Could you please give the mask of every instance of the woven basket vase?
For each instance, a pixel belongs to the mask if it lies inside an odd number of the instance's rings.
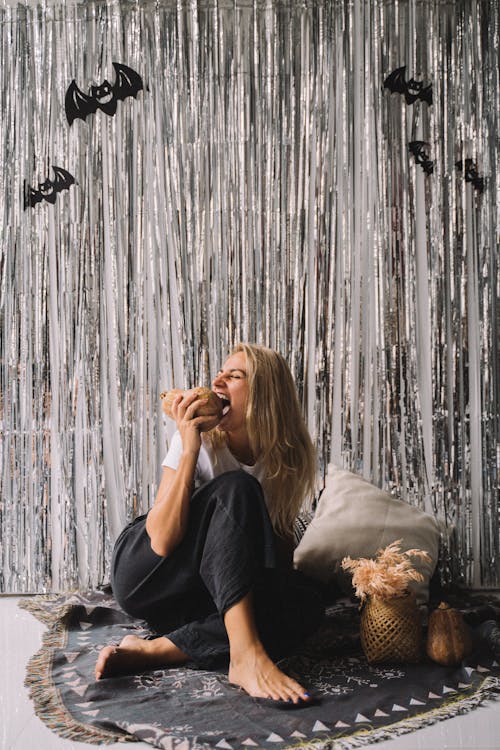
[[[423,651],[422,626],[420,613],[415,598],[411,593],[405,596],[388,599],[383,599],[376,597],[369,597],[362,608],[360,630],[362,648],[369,663],[385,662],[390,663],[412,663],[420,661]]]

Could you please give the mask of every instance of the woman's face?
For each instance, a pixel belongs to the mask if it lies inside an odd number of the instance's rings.
[[[228,358],[212,382],[212,388],[225,403],[223,416],[217,427],[226,432],[234,432],[246,427],[246,404],[248,392],[248,384],[246,356],[244,352],[238,352]]]

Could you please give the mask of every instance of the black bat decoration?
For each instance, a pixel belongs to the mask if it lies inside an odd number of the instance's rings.
[[[398,93],[403,94],[408,105],[412,104],[417,100],[425,101],[432,106],[432,83],[425,87],[422,81],[417,81],[412,78],[406,82],[405,75],[406,65],[393,71],[385,80],[383,85],[393,93]]]
[[[106,79],[99,85],[91,85],[90,94],[86,94],[81,91],[73,79],[65,94],[65,106],[66,114],[70,127],[75,119],[79,118],[85,121],[87,116],[94,113],[99,109],[109,116],[116,114],[117,102],[131,96],[135,98],[138,92],[143,89],[143,82],[141,76],[133,70],[125,65],[113,62],[116,78],[112,86]]]
[[[425,146],[429,144],[422,141],[414,141],[407,144],[410,151],[413,155],[417,164],[421,165],[424,172],[429,175],[433,173],[434,162],[430,160],[426,151],[425,150]]]
[[[24,210],[29,207],[33,207],[43,201],[55,204],[58,193],[69,188],[75,181],[74,177],[66,170],[53,164],[52,168],[55,176],[54,180],[47,179],[38,185],[38,189],[36,190],[25,182]]]
[[[474,162],[470,157],[465,160],[465,171],[464,168],[464,164],[461,160],[456,162],[456,166],[460,171],[464,171],[465,177],[466,182],[471,182],[476,190],[481,193],[483,192],[485,182],[484,177],[479,176],[477,172],[477,168]]]

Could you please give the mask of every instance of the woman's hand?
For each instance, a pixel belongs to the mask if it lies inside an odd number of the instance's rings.
[[[220,417],[216,416],[196,416],[196,413],[200,407],[208,403],[208,398],[200,398],[196,392],[189,391],[187,392],[182,392],[175,397],[171,405],[171,410],[172,416],[176,422],[178,430],[181,436],[184,451],[195,453],[199,452],[201,444],[201,432],[207,431],[213,429],[220,422]]]

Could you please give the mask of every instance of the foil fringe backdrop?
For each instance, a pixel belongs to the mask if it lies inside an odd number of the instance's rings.
[[[320,454],[320,471],[332,459],[437,515],[444,527],[443,579],[479,586],[499,586],[499,442],[498,109],[498,0],[448,2],[213,0],[209,2],[12,2],[0,1],[0,161],[0,453],[1,591],[41,591],[94,586],[106,580],[111,544],[124,524],[152,503],[171,426],[160,416],[159,392],[167,387],[208,382],[233,343],[248,339],[279,348],[290,362]],[[100,112],[67,126],[63,97],[72,78],[82,89],[113,76],[112,61],[127,63],[143,77],[145,90],[119,103],[114,118]],[[35,185],[50,175],[53,163],[71,171],[77,182],[54,203],[23,210],[23,180]],[[433,83],[434,104],[406,104],[404,98],[381,87],[385,76],[403,64],[415,79]],[[456,170],[456,160],[472,158],[487,181],[482,195]],[[409,140],[424,140],[435,171],[428,177],[407,151]]]

